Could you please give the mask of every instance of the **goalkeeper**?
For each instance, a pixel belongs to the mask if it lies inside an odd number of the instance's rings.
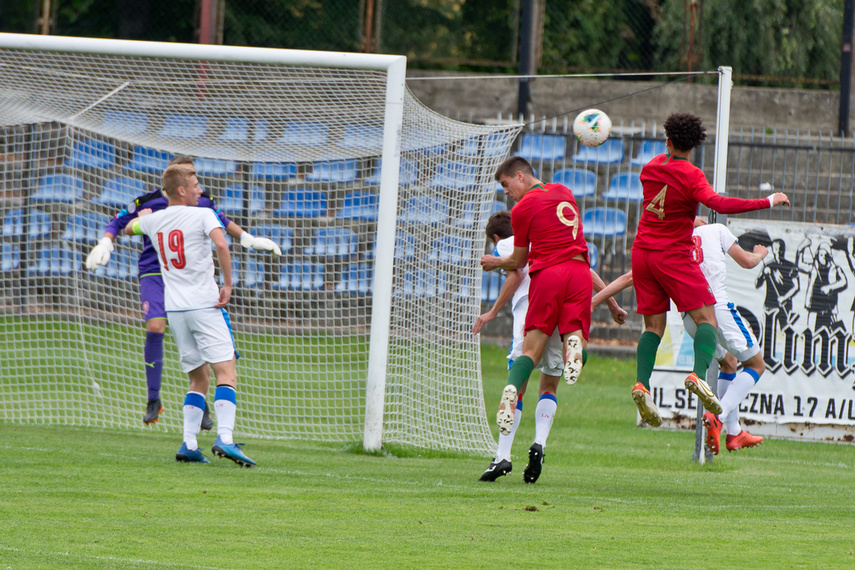
[[[164,305],[164,287],[156,251],[148,237],[143,235],[143,249],[138,260],[140,295],[145,322],[146,336],[144,347],[144,364],[148,394],[146,412],[142,420],[147,424],[156,423],[163,410],[160,394],[162,379],[163,343],[167,323]],[[129,224],[138,217],[138,211],[143,208],[158,211],[167,208],[168,199],[160,188],[134,199],[130,205],[119,212],[108,225],[102,238],[89,254],[85,262],[86,268],[92,270],[109,262],[116,236]],[[196,205],[212,209],[226,229],[228,235],[240,240],[241,246],[261,251],[270,251],[277,256],[282,255],[279,246],[267,238],[256,238],[228,219],[216,206],[213,200],[204,192]],[[185,164],[193,167],[193,157],[177,156],[168,164]],[[202,429],[210,430],[213,424],[206,404]]]

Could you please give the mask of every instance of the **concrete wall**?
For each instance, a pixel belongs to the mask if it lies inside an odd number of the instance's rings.
[[[717,84],[704,85],[682,81],[665,85],[661,82],[623,81],[570,78],[537,78],[532,81],[532,101],[528,108],[536,118],[568,115],[570,122],[580,110],[596,106],[605,111],[615,123],[647,122],[660,125],[671,112],[691,112],[701,116],[710,131],[715,127]],[[838,129],[839,91],[733,87],[731,128],[788,130],[834,132]],[[415,95],[430,108],[448,116],[477,121],[495,119],[499,113],[505,117],[517,111],[518,80],[501,76],[467,74],[460,78],[461,74],[409,70],[408,85]],[[438,76],[442,79],[416,79]]]

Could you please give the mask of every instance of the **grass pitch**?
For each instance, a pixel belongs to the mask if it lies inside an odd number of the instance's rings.
[[[514,472],[491,485],[476,481],[490,459],[395,448],[382,455],[366,455],[353,446],[247,439],[246,453],[260,464],[252,471],[210,456],[211,434],[199,440],[212,465],[177,464],[173,459],[180,442],[180,434],[0,423],[0,568],[94,567],[125,568],[327,568],[492,568],[514,566],[585,568],[855,568],[855,483],[855,451],[848,445],[768,440],[758,448],[717,456],[712,466],[691,464],[693,433],[635,428],[635,407],[628,393],[634,380],[634,362],[591,357],[578,384],[559,387],[559,408],[547,447],[543,475],[535,485],[525,485],[521,478],[533,436],[534,390],[526,397],[523,419],[514,447]],[[488,418],[493,416],[506,377],[503,348],[482,347]]]

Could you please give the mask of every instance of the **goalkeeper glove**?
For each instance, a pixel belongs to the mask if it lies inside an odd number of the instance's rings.
[[[85,261],[85,265],[88,270],[92,270],[96,268],[97,265],[106,265],[110,259],[111,253],[114,249],[113,243],[111,239],[107,237],[102,237],[97,244],[88,255]]]
[[[281,250],[279,246],[271,240],[267,238],[261,238],[253,236],[247,232],[245,232],[241,235],[240,242],[242,247],[247,248],[251,248],[258,251],[270,251],[277,256],[281,256]]]

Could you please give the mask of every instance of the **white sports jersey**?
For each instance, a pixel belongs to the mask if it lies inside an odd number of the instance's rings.
[[[219,299],[219,288],[214,278],[214,266],[211,245],[210,232],[223,226],[212,209],[181,206],[170,206],[165,209],[139,218],[140,229],[149,237],[159,257],[165,290],[164,301],[166,311],[183,311],[215,307]]]
[[[726,282],[726,275],[725,254],[737,239],[725,225],[716,223],[701,226],[694,228],[692,240],[694,246],[693,255],[695,256],[717,302],[728,302],[728,296]]]
[[[523,297],[527,297],[529,292],[530,278],[528,274],[528,263],[521,270],[523,273],[523,280],[512,298],[512,308],[515,308],[519,302]],[[500,240],[496,245],[496,249],[499,256],[503,257],[511,255],[514,249],[514,238],[513,236]]]

